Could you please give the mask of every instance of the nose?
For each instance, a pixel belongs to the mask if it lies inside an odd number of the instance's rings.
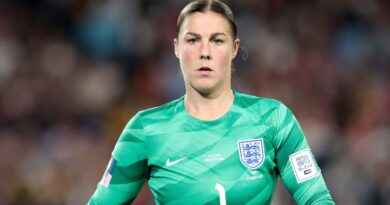
[[[210,60],[211,58],[209,44],[207,42],[203,42],[201,47],[200,58],[201,60],[205,59],[203,60]]]

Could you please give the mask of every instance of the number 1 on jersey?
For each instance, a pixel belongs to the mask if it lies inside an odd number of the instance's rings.
[[[223,186],[221,184],[217,183],[216,182],[215,189],[218,190],[219,194],[220,201],[220,205],[226,205],[226,201],[225,190]]]

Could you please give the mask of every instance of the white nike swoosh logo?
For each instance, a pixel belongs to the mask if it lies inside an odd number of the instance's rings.
[[[167,167],[172,166],[178,163],[187,158],[188,157],[184,157],[182,158],[171,162],[169,158],[166,162],[166,165]]]

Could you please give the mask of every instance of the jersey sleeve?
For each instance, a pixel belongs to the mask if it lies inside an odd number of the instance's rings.
[[[108,204],[112,205],[121,204],[130,204],[136,197],[147,178],[148,173],[147,162],[147,148],[145,144],[145,138],[144,129],[141,121],[141,117],[137,114],[129,121],[119,138],[112,153],[111,159],[103,176],[102,180],[98,183],[97,188],[87,204],[90,205],[104,205]]]
[[[276,163],[282,180],[285,186],[293,197],[297,204],[334,204],[322,176],[321,171],[313,156],[300,126],[291,111],[285,106],[281,104],[278,110],[276,118],[275,135],[274,141],[276,148]]]

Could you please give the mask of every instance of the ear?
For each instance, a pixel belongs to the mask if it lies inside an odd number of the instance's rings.
[[[178,43],[178,39],[176,37],[174,40],[174,51],[177,58],[179,59]]]
[[[240,44],[240,39],[238,38],[236,38],[233,43],[233,53],[232,58],[233,60],[236,56],[237,55]]]

